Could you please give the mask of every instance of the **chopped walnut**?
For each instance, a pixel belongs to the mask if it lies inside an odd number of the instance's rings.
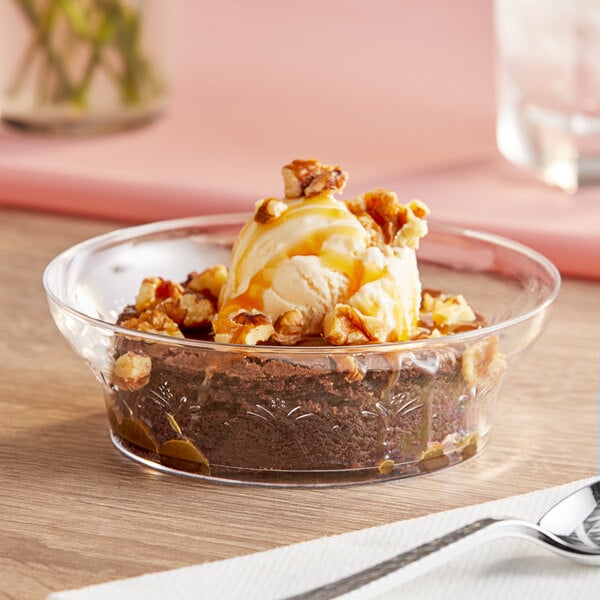
[[[265,198],[257,202],[255,206],[254,221],[258,223],[265,224],[270,223],[277,219],[288,209],[288,205],[284,202],[276,198]]]
[[[139,312],[152,308],[165,299],[170,298],[177,300],[183,293],[183,287],[177,283],[158,277],[150,277],[144,279],[142,283],[136,299],[135,306]]]
[[[186,327],[198,327],[208,325],[216,313],[215,306],[209,299],[204,297],[200,294],[194,293],[185,293],[179,300],[179,306],[185,313],[182,324]]]
[[[409,247],[417,250],[419,246],[419,240],[427,235],[428,230],[426,218],[429,214],[429,208],[422,202],[413,198],[406,206],[406,221],[394,238],[393,245],[400,247]]]
[[[450,464],[449,457],[444,452],[443,446],[440,442],[432,443],[423,454],[422,458],[419,464],[424,471],[434,471],[445,467]]]
[[[161,334],[165,334],[171,337],[183,338],[184,337],[176,322],[171,319],[166,313],[156,309],[150,309],[143,312],[137,317],[133,317],[121,322],[122,327],[149,333]]]
[[[182,297],[178,300],[171,298],[167,298],[155,306],[154,310],[159,311],[164,313],[178,325],[182,325],[186,316],[186,309],[181,306],[180,303]]]
[[[429,214],[429,210],[425,204],[417,200],[412,200],[406,205],[402,204],[395,193],[384,189],[375,189],[347,202],[348,208],[371,234],[373,242],[402,247],[418,248],[419,239],[427,234],[427,225],[425,218]]]
[[[269,340],[274,332],[274,327],[270,319],[265,315],[257,311],[251,312],[241,311],[231,316],[213,319],[214,338],[216,342],[223,343],[230,343],[252,345]]]
[[[304,190],[304,195],[307,197],[312,197],[317,195],[326,190],[330,190],[336,193],[341,193],[345,185],[347,178],[347,174],[338,167],[331,167],[327,166],[325,171],[316,176]]]
[[[219,264],[208,268],[199,273],[195,272],[190,273],[187,280],[184,285],[187,291],[198,292],[210,297],[212,299],[217,300],[221,290],[227,279],[228,273],[227,268],[223,265]]]
[[[187,291],[176,300],[172,298],[167,298],[156,305],[151,311],[155,313],[159,312],[163,313],[178,326],[191,328],[204,326],[208,325],[216,313],[216,300],[211,300],[200,293]],[[126,327],[140,329],[139,322],[140,318],[143,323],[159,322],[157,314],[149,315],[150,309],[120,323]],[[169,327],[168,321],[163,322]],[[134,321],[136,316],[138,320]]]
[[[462,364],[461,369],[463,377],[470,386],[475,386],[490,380],[496,380],[506,368],[506,361],[504,355],[498,350],[498,340],[495,336],[470,345],[466,347],[462,357]]]
[[[326,190],[330,190],[336,193],[341,193],[347,180],[347,173],[336,166],[324,165],[314,159],[307,160],[295,160],[291,163],[283,167],[282,172],[284,181],[285,195],[286,199],[295,199],[303,197],[301,196],[310,197],[315,196]]]
[[[377,467],[381,475],[388,475],[392,474],[394,468],[394,464],[393,460],[389,459],[383,459],[377,463]]]
[[[150,376],[152,364],[151,358],[144,354],[128,351],[120,356],[116,359],[113,371],[113,383],[123,390],[134,391],[142,388],[148,383]]]
[[[292,309],[279,316],[275,323],[273,338],[278,343],[286,345],[293,345],[300,341],[302,337],[305,320],[304,315],[297,309]]]
[[[463,460],[465,460],[475,455],[477,451],[478,447],[478,440],[479,436],[478,432],[473,432],[464,437],[461,441],[462,449],[460,453]]]
[[[335,345],[345,345],[362,344],[385,341],[385,334],[383,325],[376,318],[363,315],[350,305],[344,304],[337,304],[333,310],[325,316],[324,323],[324,336],[331,343]]]
[[[366,371],[365,365],[361,365],[354,357],[347,354],[331,354],[330,359],[334,364],[337,372],[344,374],[345,379],[349,382],[360,381],[364,378]]]
[[[472,309],[462,295],[432,294],[424,291],[422,301],[422,310],[431,314],[432,321],[438,327],[445,328],[460,325],[466,323],[471,323],[476,320],[476,316]]]

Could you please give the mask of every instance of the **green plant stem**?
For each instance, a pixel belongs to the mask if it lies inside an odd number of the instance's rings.
[[[8,93],[13,96],[19,93],[34,65],[36,57],[40,56],[40,67],[36,85],[38,101],[42,104],[68,101],[81,108],[85,108],[96,74],[103,70],[118,88],[121,100],[125,104],[137,105],[145,99],[160,94],[164,89],[150,62],[144,54],[142,46],[142,31],[145,15],[140,4],[136,9],[119,0],[47,0],[41,3],[34,0],[14,0],[34,32],[17,69]],[[86,60],[79,74],[70,73],[68,68],[76,64],[69,60],[71,55],[86,51]],[[114,65],[111,56],[118,60]]]
[[[58,76],[61,87],[67,95],[71,91],[71,86],[64,62],[51,46],[49,34],[55,17],[55,12],[58,8],[57,1],[53,0],[49,3],[45,14],[37,14],[32,0],[15,0],[35,32],[35,36],[29,46],[13,81],[9,87],[9,95],[15,95],[20,90],[37,50],[42,49],[45,55],[47,68],[53,68]]]

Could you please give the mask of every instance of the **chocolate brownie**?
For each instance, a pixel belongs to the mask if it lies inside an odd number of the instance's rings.
[[[132,352],[150,356],[153,365],[147,385],[131,391],[115,385],[106,401],[114,433],[131,451],[143,457],[184,470],[229,477],[236,472],[255,473],[258,479],[277,479],[277,473],[308,472],[354,471],[378,469],[382,476],[393,474],[396,469],[427,470],[428,453],[453,437],[458,447],[476,427],[471,418],[472,391],[461,373],[462,356],[455,349],[430,350],[417,352],[378,351],[340,355],[321,347],[317,353],[291,355],[285,348],[255,352],[222,352],[163,343],[148,343],[129,336],[119,339],[115,355]],[[160,448],[170,449],[164,455]]]

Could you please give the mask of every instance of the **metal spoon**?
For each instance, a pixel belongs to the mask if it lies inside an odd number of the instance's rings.
[[[414,577],[449,559],[486,541],[505,536],[516,536],[540,543],[555,553],[572,560],[590,565],[600,566],[600,478],[563,499],[551,508],[536,524],[516,519],[483,518],[424,544],[347,577],[286,599],[291,600],[326,600],[338,597],[410,565],[417,567],[411,570]]]

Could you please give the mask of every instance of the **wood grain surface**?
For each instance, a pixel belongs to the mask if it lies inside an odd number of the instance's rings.
[[[271,489],[206,483],[152,472],[124,458],[111,445],[100,391],[90,371],[67,345],[50,318],[41,280],[44,267],[57,253],[80,240],[117,228],[120,224],[8,209],[0,210],[0,308],[2,334],[0,340],[0,598],[39,599],[54,591],[239,555],[531,491],[592,475],[595,471],[600,297],[600,282],[565,279],[549,327],[510,377],[505,387],[491,444],[480,457],[448,471],[415,479],[343,488],[315,489]]]

